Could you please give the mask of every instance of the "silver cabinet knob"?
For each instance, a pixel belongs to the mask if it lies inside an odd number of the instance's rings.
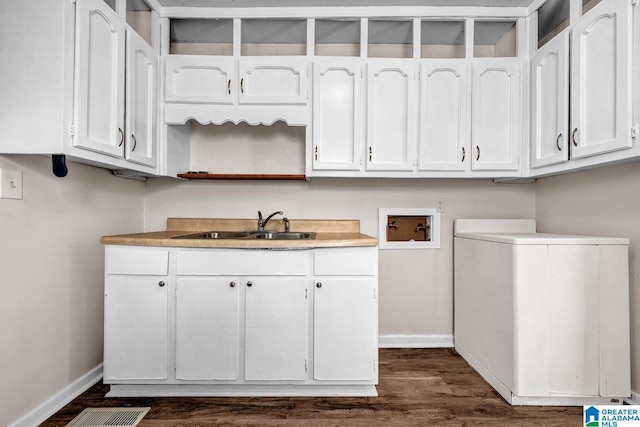
[[[159,281],[158,285],[159,287],[163,287],[165,286],[165,282],[163,281]]]
[[[250,287],[254,284],[250,281],[247,282],[247,287]]]
[[[233,288],[234,287],[236,286],[236,283],[232,281],[232,282],[229,283],[229,286]]]
[[[317,282],[316,285],[317,288],[321,288],[322,287],[322,283],[321,282]]]

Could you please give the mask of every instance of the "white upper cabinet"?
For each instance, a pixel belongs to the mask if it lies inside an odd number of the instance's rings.
[[[376,62],[367,64],[367,138],[366,166],[367,170],[409,171],[413,169],[414,162],[415,138],[414,126],[416,110],[414,105],[416,97],[414,64],[397,61]]]
[[[632,76],[631,1],[603,0],[586,13],[572,29],[571,60],[571,158],[580,158],[630,147],[632,146],[631,128],[632,124]]]
[[[569,131],[569,33],[565,31],[550,41],[537,51],[531,62],[532,125],[531,144],[531,168],[537,168],[567,161],[569,157]]]
[[[165,98],[167,102],[201,103],[229,105],[234,103],[236,87],[236,62],[232,60],[226,60],[215,57],[188,55],[169,55],[166,60],[166,93]]]
[[[154,167],[157,163],[157,98],[157,55],[151,50],[146,42],[136,33],[128,30],[127,34],[126,107],[126,127],[127,132],[125,140],[126,147],[125,158],[130,161]]]
[[[420,99],[419,170],[464,171],[469,163],[467,122],[468,118],[470,97],[469,88],[468,62],[464,59],[431,59],[421,64],[420,79]]]
[[[308,65],[306,60],[294,60],[290,59],[278,61],[275,65],[273,59],[263,59],[255,58],[250,60],[241,60],[239,64],[239,94],[238,103],[243,104],[298,104],[305,105],[307,101]]]
[[[474,59],[473,69],[472,110],[472,170],[494,170],[498,171],[507,170],[517,171],[519,167],[519,156],[522,140],[520,77],[521,62],[520,58],[497,58],[485,59]]]
[[[352,63],[345,61],[340,62],[324,60],[314,63],[313,84],[313,118],[312,122],[313,154],[313,169],[318,170],[326,169],[331,170],[359,170],[361,166],[362,146],[362,105],[361,101],[362,71],[362,65],[356,62]]]
[[[74,145],[118,157],[124,157],[125,125],[124,99],[125,75],[125,26],[119,17],[101,0],[88,0],[77,3],[76,100],[76,125]]]

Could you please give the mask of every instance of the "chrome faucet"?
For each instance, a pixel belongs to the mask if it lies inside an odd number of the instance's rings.
[[[265,219],[263,220],[262,214],[261,211],[258,211],[258,231],[264,231],[264,228],[272,217],[276,215],[283,215],[283,211],[277,211],[271,214]]]

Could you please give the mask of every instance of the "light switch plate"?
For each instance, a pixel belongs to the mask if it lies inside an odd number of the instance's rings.
[[[4,169],[0,169],[0,198],[11,199],[23,199],[23,181],[22,172],[8,170]]]

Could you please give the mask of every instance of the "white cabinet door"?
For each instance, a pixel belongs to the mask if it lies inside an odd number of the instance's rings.
[[[75,135],[73,141],[74,146],[80,147],[123,158],[123,147],[125,136],[124,88],[125,82],[125,26],[118,16],[101,0],[85,0],[77,3],[76,54],[76,62]]]
[[[568,161],[569,156],[568,136],[569,122],[569,32],[564,32],[550,41],[537,51],[532,60],[531,67],[532,88],[531,163],[532,169]]]
[[[237,380],[239,375],[239,350],[240,346],[239,319],[239,295],[240,283],[238,278],[209,277],[187,278],[177,279],[176,298],[176,379],[181,380]]]
[[[125,156],[127,160],[152,167],[156,165],[157,151],[156,147],[157,135],[156,104],[157,92],[156,78],[157,68],[157,55],[147,43],[135,31],[127,31],[126,110],[127,114],[125,143],[126,147]]]
[[[302,380],[306,379],[308,339],[308,318],[307,279],[301,278],[256,277],[246,280],[246,289],[245,362],[245,380]]]
[[[584,15],[578,23],[573,27],[571,51],[571,124],[572,158],[579,158],[625,148],[632,146],[631,127],[632,91],[631,84],[632,70],[631,1],[604,0]]]
[[[472,170],[518,171],[519,167],[519,155],[522,138],[521,113],[520,76],[521,62],[520,58],[489,58],[485,59],[474,59],[473,68],[472,109]]]
[[[376,283],[374,278],[318,278],[314,290],[314,380],[349,380],[372,381],[377,378],[377,312]]]
[[[326,62],[315,62],[314,67],[313,92],[313,170],[359,170],[361,165],[362,129],[361,115],[362,111],[361,95],[362,75],[362,65],[358,63]]]
[[[166,73],[165,80],[166,93],[165,98],[167,102],[207,103],[214,104],[234,104],[236,89],[239,85],[236,79],[236,61],[220,59],[215,57],[200,55],[169,55],[166,60]]]
[[[421,64],[420,79],[420,102],[419,157],[418,170],[464,171],[469,163],[467,122],[470,109],[469,104],[470,100],[469,87],[468,62],[463,59],[449,59],[445,60],[430,60]]]
[[[166,276],[122,276],[107,276],[105,287],[105,322],[104,375],[106,383],[116,380],[160,380],[168,378],[168,280]]]
[[[414,136],[414,118],[416,111],[416,100],[414,64],[410,63],[403,63],[399,60],[392,62],[378,62],[368,64],[367,81],[368,92],[367,107],[367,141],[366,164],[367,170],[380,170],[409,171],[413,169],[415,149]]]
[[[296,60],[276,58],[244,60],[239,62],[239,86],[238,103],[243,104],[307,104],[308,66],[306,60]]]

